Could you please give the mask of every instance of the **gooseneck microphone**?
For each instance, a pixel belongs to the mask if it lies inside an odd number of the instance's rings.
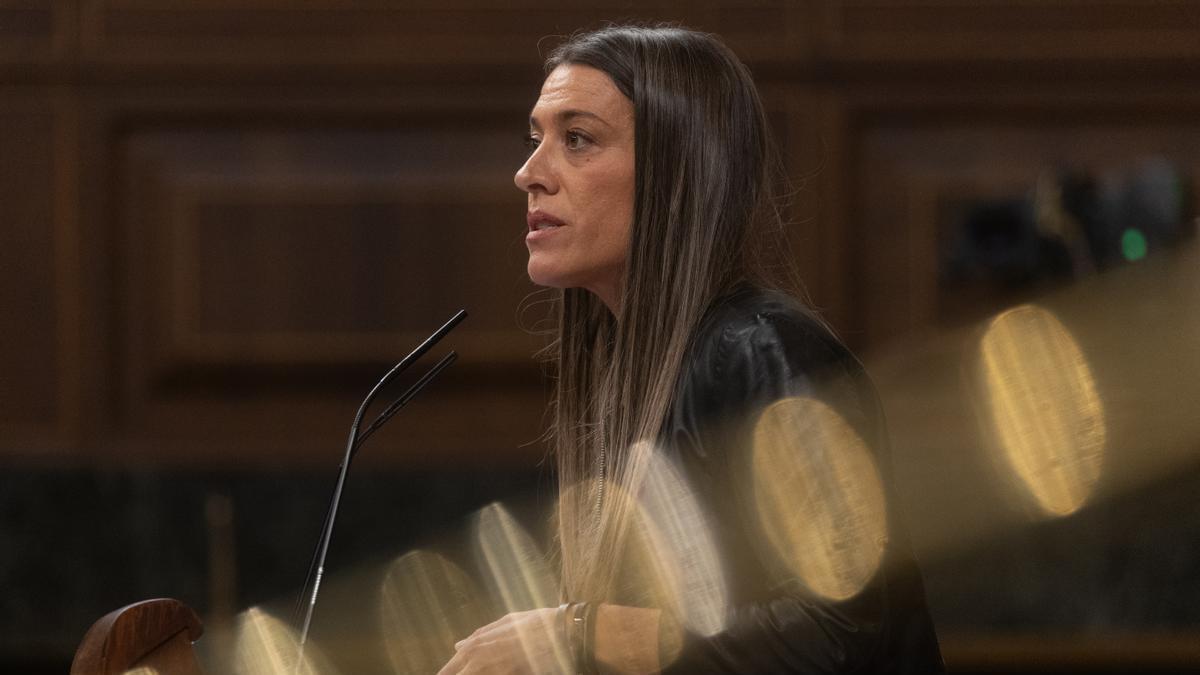
[[[360,434],[359,430],[366,411],[381,390],[435,345],[467,316],[466,310],[460,310],[389,371],[383,377],[370,391],[360,406],[351,426],[345,452],[320,537],[297,601],[296,615],[304,604],[306,592],[312,582],[299,636],[296,669],[300,666],[318,595],[337,511],[351,462],[365,441],[388,421],[442,371],[456,360],[457,354],[451,351],[392,402]]]

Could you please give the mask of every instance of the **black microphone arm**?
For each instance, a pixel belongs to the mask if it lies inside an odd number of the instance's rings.
[[[370,391],[360,406],[351,427],[339,473],[319,540],[298,600],[298,607],[304,603],[304,593],[313,581],[298,640],[297,669],[303,659],[303,650],[306,643],[321,582],[335,519],[351,461],[367,438],[380,428],[442,371],[456,360],[457,354],[451,351],[396,399],[360,434],[359,430],[366,411],[381,390],[435,345],[467,316],[466,310],[459,310],[450,319],[390,370],[383,377]]]

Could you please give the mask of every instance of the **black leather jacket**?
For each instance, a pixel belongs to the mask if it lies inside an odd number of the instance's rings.
[[[717,303],[702,322],[681,375],[674,404],[664,430],[666,452],[696,492],[712,528],[724,567],[729,613],[721,631],[707,636],[685,631],[682,650],[664,657],[664,673],[935,673],[944,671],[936,636],[926,606],[922,582],[888,483],[890,472],[885,426],[877,396],[861,365],[832,334],[799,303],[779,292],[744,288]],[[752,422],[767,405],[788,396],[814,396],[837,411],[870,448],[883,481],[887,507],[887,541],[880,566],[863,589],[848,600],[832,601],[813,594],[768,544],[744,479]]]

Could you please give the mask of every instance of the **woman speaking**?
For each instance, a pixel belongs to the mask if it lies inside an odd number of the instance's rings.
[[[920,579],[890,491],[885,429],[873,389],[857,361],[801,301],[785,243],[779,191],[785,183],[757,92],[746,67],[712,35],[671,27],[616,26],[574,36],[550,54],[540,95],[530,114],[529,157],[514,179],[528,197],[528,273],[533,282],[557,290],[557,336],[551,347],[556,382],[549,439],[558,470],[557,540],[563,605],[509,614],[463,638],[441,673],[611,672],[846,673],[930,673],[944,670]]]

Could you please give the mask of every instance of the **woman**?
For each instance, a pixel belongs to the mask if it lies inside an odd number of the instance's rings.
[[[858,584],[831,594],[805,572],[760,506],[770,487],[745,479],[762,443],[762,420],[782,401],[825,401],[853,438],[865,438],[881,475],[887,475],[882,423],[872,389],[854,358],[793,296],[773,289],[792,289],[777,195],[781,176],[758,95],[747,69],[713,36],[671,27],[617,26],[575,36],[552,53],[546,64],[547,77],[530,117],[530,156],[514,180],[528,195],[528,272],[534,283],[559,289],[554,416],[550,434],[560,483],[558,525],[564,606],[509,614],[461,641],[443,672],[815,672],[930,673],[943,669],[919,577],[896,517],[879,509],[877,554]],[[673,466],[703,519],[703,534],[723,568],[695,587],[719,589],[696,601],[719,608],[717,621],[695,621],[689,593],[655,606],[636,590],[638,542],[645,542],[643,497]],[[819,473],[841,461],[836,452],[827,463],[808,448],[783,445],[803,465]],[[832,504],[867,504],[871,499],[849,499],[837,484],[827,490],[830,500],[802,502],[827,516]],[[685,574],[699,565],[687,557],[705,548],[689,545],[672,559]],[[795,467],[775,467],[780,475],[796,476]],[[835,546],[820,555],[837,563]],[[847,527],[862,532],[862,517]]]

